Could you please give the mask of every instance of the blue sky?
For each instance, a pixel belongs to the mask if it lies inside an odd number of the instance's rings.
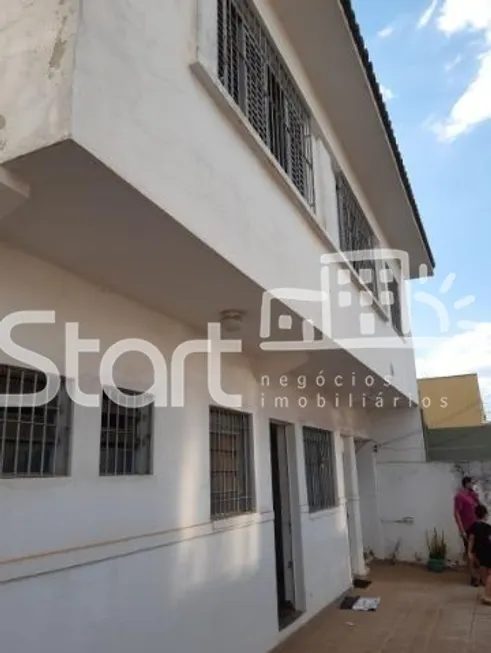
[[[450,328],[441,344],[417,351],[418,373],[426,377],[478,371],[482,392],[491,415],[491,70],[491,0],[353,0],[354,5],[388,108],[436,261],[436,277],[423,286],[413,283],[410,292],[424,291],[442,299],[450,318]],[[413,332],[416,337],[439,336],[440,330],[436,312],[412,299]],[[458,310],[454,309],[455,302],[470,295],[475,296],[475,302]],[[443,297],[439,290],[449,274],[456,275],[451,287]],[[457,326],[460,320],[472,321],[473,325]]]

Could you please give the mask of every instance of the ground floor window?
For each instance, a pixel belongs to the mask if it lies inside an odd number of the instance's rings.
[[[0,477],[31,477],[66,476],[69,472],[69,463],[71,431],[72,405],[66,389],[65,379],[61,377],[59,389],[55,397],[45,404],[36,406],[30,405],[28,395],[41,392],[47,387],[48,379],[42,371],[0,364],[0,395],[5,396],[4,405],[0,407]],[[15,401],[11,398],[9,406],[9,396],[15,396]]]
[[[119,389],[125,396],[123,404],[113,401],[103,390],[102,402],[100,444],[100,474],[104,476],[144,475],[151,474],[152,462],[153,405],[140,406],[137,400],[139,393],[125,389]]]
[[[212,519],[220,519],[253,511],[252,439],[251,416],[246,413],[215,407],[210,407],[210,471],[211,493],[211,513]]]
[[[320,511],[335,507],[337,503],[335,473],[333,436],[332,432],[316,428],[304,427],[303,434],[306,475],[309,509],[311,513]]]

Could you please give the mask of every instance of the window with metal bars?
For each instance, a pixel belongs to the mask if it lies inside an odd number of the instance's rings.
[[[362,280],[375,297],[379,297],[379,290],[377,266],[373,253],[378,246],[378,241],[355,195],[344,174],[338,170],[336,174],[336,183],[338,203],[338,213],[340,240],[340,249],[348,255],[353,267]],[[366,257],[361,260],[356,260],[356,256],[349,256],[358,252],[366,252]]]
[[[303,432],[305,463],[309,510],[312,513],[335,507],[337,503],[335,468],[333,437],[331,432],[317,428],[303,427]]]
[[[210,474],[211,496],[211,517],[216,520],[253,511],[252,437],[251,416],[245,413],[210,406]]]
[[[314,170],[310,114],[304,103],[282,58],[266,30],[250,0],[218,0],[218,77],[230,95],[311,208],[315,210]]]
[[[392,325],[397,332],[402,336],[402,325],[401,304],[400,289],[399,284],[396,278],[393,278],[388,284],[388,290],[392,297],[392,300],[390,308]]]
[[[139,393],[125,389],[119,389],[125,395],[124,406],[114,401],[103,390],[102,399],[100,445],[100,476],[147,475],[151,474],[152,439],[153,427],[153,405],[138,406],[136,399]]]
[[[69,475],[69,465],[72,407],[66,388],[66,380],[61,376],[59,392],[51,401],[39,406],[22,405],[22,396],[40,392],[46,388],[48,380],[44,372],[7,365],[0,365],[0,395],[18,395],[20,406],[9,406],[7,397],[5,406],[0,407],[0,477],[44,477],[65,476]]]
[[[390,314],[392,326],[397,331],[399,335],[402,335],[402,308],[401,301],[400,286],[395,274],[390,266],[384,261],[383,274],[383,280],[385,287],[385,291],[381,296],[383,305]]]

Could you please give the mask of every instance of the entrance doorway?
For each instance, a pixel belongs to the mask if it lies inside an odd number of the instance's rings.
[[[270,441],[274,519],[278,614],[280,630],[284,629],[300,616],[296,594],[295,577],[292,502],[291,489],[289,445],[288,425],[274,422],[270,422]]]

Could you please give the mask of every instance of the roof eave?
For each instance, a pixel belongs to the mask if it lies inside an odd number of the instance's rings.
[[[435,261],[414,195],[398,144],[395,135],[391,120],[380,89],[373,66],[350,0],[339,0],[352,35],[360,60],[365,72],[380,118],[385,130],[399,174],[402,183],[427,255],[433,270],[435,267]]]

